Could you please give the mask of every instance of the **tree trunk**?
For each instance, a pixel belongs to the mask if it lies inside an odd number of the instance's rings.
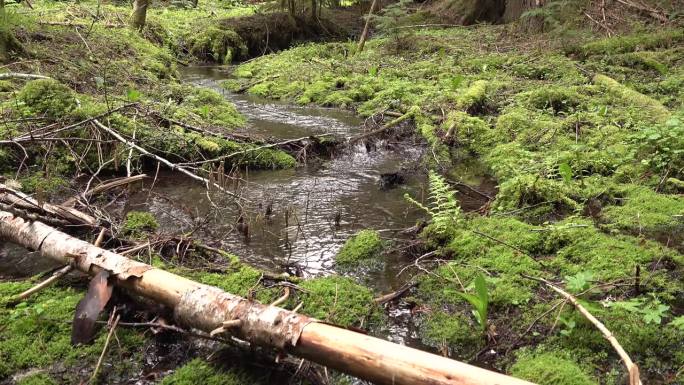
[[[311,19],[312,21],[316,20],[317,10],[317,0],[311,0]]]
[[[133,10],[130,17],[130,23],[131,27],[140,31],[144,28],[146,20],[146,15],[147,9],[149,5],[150,0],[134,0],[133,6]]]
[[[366,20],[363,31],[360,38],[357,49],[357,52],[362,52],[368,35],[372,16],[375,8],[376,6],[377,0],[373,0]]]
[[[73,263],[74,267],[92,276],[105,269],[116,279],[116,284],[172,308],[176,319],[180,324],[207,332],[224,330],[255,345],[276,348],[378,384],[485,385],[503,384],[526,385],[531,383],[470,365],[323,323],[311,318],[280,308],[261,304],[179,276],[127,258],[87,243],[39,222],[26,220],[0,210],[0,241],[9,241],[40,252],[44,256],[63,263]]]

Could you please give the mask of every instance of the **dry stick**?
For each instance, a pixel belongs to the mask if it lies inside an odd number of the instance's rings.
[[[175,171],[178,171],[186,175],[192,179],[202,182],[206,186],[208,187],[212,185],[221,191],[237,199],[245,200],[244,199],[238,195],[227,190],[215,183],[209,181],[209,180],[194,173],[181,166],[175,164],[159,156],[152,153],[132,142],[128,141],[111,128],[104,125],[96,119],[92,121],[97,127],[107,132],[121,142],[141,153],[158,161]]]
[[[141,180],[147,177],[146,173],[133,176],[113,179],[109,181],[101,183],[93,188],[86,191],[80,194],[83,198],[88,198],[101,193],[112,189],[121,186],[136,182]],[[76,202],[80,196],[75,196],[66,200],[62,205],[65,206],[73,206]]]
[[[369,10],[368,16],[367,16],[363,31],[360,38],[357,48],[357,53],[362,52],[369,32],[372,15],[377,3],[377,0],[373,0]]]
[[[10,188],[0,183],[0,202],[1,202],[24,209],[33,210],[37,209],[46,214],[63,219],[73,224],[82,225],[95,225],[97,220],[91,216],[75,209],[59,205],[55,205],[48,203],[39,202],[35,199],[21,192]]]
[[[375,130],[349,138],[347,143],[354,143],[358,141],[366,138],[383,132],[395,126],[412,117],[416,113],[412,110],[409,110],[408,112],[397,118],[391,121],[379,128]]]
[[[413,384],[450,385],[480,384],[485,385],[529,385],[529,382],[446,358],[338,327],[280,308],[261,304],[182,277],[94,246],[39,222],[28,222],[7,212],[0,212],[0,239],[40,251],[41,256],[63,262],[74,261],[75,267],[81,271],[93,274],[103,269],[114,272],[115,284],[173,309],[176,320],[182,325],[208,332],[223,325],[225,321],[239,319],[241,324],[229,330],[232,335],[258,346],[280,349],[295,355],[379,384],[408,385]]]
[[[399,289],[395,291],[378,297],[373,300],[374,303],[379,304],[384,304],[400,297],[410,290],[412,288],[418,285],[417,283],[408,283]]]
[[[25,291],[21,293],[11,300],[12,303],[17,303],[22,301],[30,296],[35,293],[50,285],[59,279],[73,270],[73,266],[69,264],[56,271],[52,276],[32,287]]]
[[[18,73],[9,72],[7,73],[0,73],[0,80],[5,79],[17,78],[22,79],[50,79],[50,77],[41,75],[32,74]]]
[[[597,328],[610,343],[623,361],[627,369],[629,376],[629,381],[630,385],[641,385],[641,381],[639,377],[639,371],[638,367],[631,359],[624,349],[606,326],[597,319],[585,308],[581,305],[575,297],[552,283],[542,278],[535,277],[521,274],[523,277],[543,283],[562,296],[568,301],[573,304],[578,311]]]
[[[93,383],[95,380],[99,371],[99,369],[102,363],[109,344],[110,343],[111,337],[115,330],[119,321],[120,317],[121,316],[117,315],[116,316],[110,329],[104,344],[103,349],[97,363],[92,375],[88,383]]]

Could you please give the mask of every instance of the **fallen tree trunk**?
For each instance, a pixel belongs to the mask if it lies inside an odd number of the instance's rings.
[[[235,336],[256,345],[284,350],[295,355],[379,384],[488,385],[501,384],[522,385],[531,383],[494,372],[320,322],[312,318],[273,306],[264,305],[182,277],[124,257],[68,235],[40,222],[27,221],[8,212],[0,211],[0,240],[7,241],[38,251],[44,256],[65,264],[70,263],[78,270],[93,275],[105,269],[115,278],[116,284],[172,308],[177,321],[182,325],[210,332],[220,328],[227,329]]]

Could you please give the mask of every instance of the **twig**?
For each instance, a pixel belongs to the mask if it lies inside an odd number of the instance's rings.
[[[92,375],[88,383],[93,383],[96,379],[99,369],[102,363],[112,336],[116,328],[120,318],[117,314],[110,329],[104,344],[103,349],[97,363]]]
[[[271,306],[277,306],[283,303],[289,298],[290,292],[290,288],[286,286],[285,287],[284,294],[273,302],[272,304],[271,302]]]
[[[374,303],[381,305],[394,300],[402,296],[412,288],[418,285],[412,282],[407,284],[406,284],[399,289],[395,291],[378,297],[373,300]]]
[[[133,176],[113,179],[102,183],[80,194],[80,196],[86,199],[93,196],[120,186],[126,185],[135,182],[139,181],[147,177],[146,173]],[[73,197],[66,200],[62,205],[65,206],[72,206],[77,201],[78,197]]]
[[[414,116],[415,112],[416,111],[411,110],[384,125],[381,127],[375,130],[355,136],[348,139],[348,143],[354,143],[368,137],[376,135],[385,131]]]
[[[73,266],[69,264],[56,271],[52,276],[23,292],[18,295],[9,302],[16,303],[20,302],[35,293],[50,285],[59,279],[73,270]]]
[[[638,367],[631,359],[612,333],[608,329],[585,308],[581,305],[575,297],[552,283],[542,278],[534,277],[523,274],[520,275],[524,277],[543,283],[559,294],[575,306],[578,311],[597,328],[610,343],[613,347],[624,363],[629,374],[629,381],[630,385],[641,385],[641,381],[639,377],[639,371]]]

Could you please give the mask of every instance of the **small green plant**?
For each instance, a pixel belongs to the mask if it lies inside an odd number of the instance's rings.
[[[647,324],[661,324],[663,318],[667,316],[670,306],[663,304],[658,298],[654,297],[650,300],[643,298],[635,298],[625,301],[608,302],[608,306],[622,309],[634,313],[641,314],[643,321]]]
[[[484,332],[487,328],[487,319],[489,300],[488,292],[484,275],[480,274],[475,279],[473,283],[475,291],[475,295],[463,292],[458,292],[457,294],[470,303],[474,309],[472,312]]]
[[[411,45],[413,32],[410,28],[404,28],[411,22],[412,18],[409,12],[408,6],[412,3],[412,0],[399,0],[398,2],[387,6],[377,15],[373,16],[378,29],[385,35],[390,38],[391,46],[396,52],[409,49]]]
[[[684,114],[680,113],[667,120],[664,124],[648,126],[643,129],[632,137],[633,143],[638,146],[637,155],[642,164],[652,170],[662,174],[666,172],[671,176],[681,178],[684,174]]]
[[[432,221],[436,231],[443,234],[447,232],[458,225],[462,218],[460,206],[454,195],[454,191],[451,189],[446,180],[434,171],[430,171],[429,176],[429,189],[428,206],[424,205],[412,198],[408,194],[404,195],[407,200],[424,210],[432,217]]]
[[[594,277],[592,272],[581,271],[574,275],[565,277],[566,282],[566,286],[569,291],[575,294],[580,293],[590,288],[590,284]]]

